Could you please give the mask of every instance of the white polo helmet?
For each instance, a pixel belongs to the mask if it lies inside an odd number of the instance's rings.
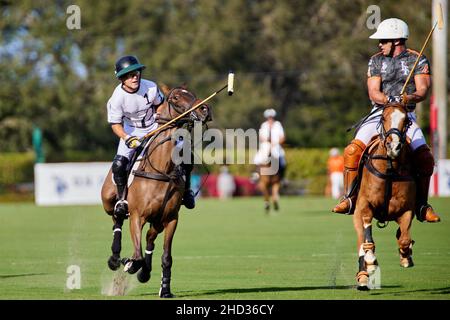
[[[270,108],[271,109],[266,109],[264,112],[264,117],[266,118],[273,117],[273,119],[276,115],[276,111],[274,109]]]
[[[331,148],[329,152],[329,156],[334,157],[339,155],[340,154],[339,149],[334,147],[335,148]]]
[[[402,20],[395,18],[391,18],[384,20],[379,24],[376,32],[368,38],[375,39],[402,39],[400,38],[408,39],[409,35],[409,29],[407,24]]]

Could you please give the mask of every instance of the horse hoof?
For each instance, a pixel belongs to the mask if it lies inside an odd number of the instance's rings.
[[[414,266],[414,265],[413,261],[411,257],[407,258],[401,258],[400,261],[400,266],[406,268],[410,268]]]
[[[172,298],[175,296],[170,292],[165,292],[167,293],[162,293],[160,294],[160,298]]]
[[[275,211],[279,211],[279,206],[278,202],[275,202],[274,205],[274,209]]]
[[[124,265],[124,272],[128,272],[129,274],[133,274],[140,270],[143,265],[143,259],[139,260],[127,259],[125,258],[121,260]]]
[[[141,269],[137,275],[137,278],[139,282],[144,283],[148,282],[150,279],[151,275],[149,271],[147,272],[142,269]]]
[[[360,284],[357,286],[357,290],[362,291],[369,291],[369,289],[368,285]]]
[[[369,282],[369,275],[367,271],[360,271],[359,273],[358,271],[357,277],[356,277],[358,285],[357,288],[359,291],[365,291],[369,290],[368,284]]]
[[[112,256],[110,256],[110,258],[108,260],[108,266],[112,271],[116,271],[120,266],[120,262],[121,264],[120,258]]]

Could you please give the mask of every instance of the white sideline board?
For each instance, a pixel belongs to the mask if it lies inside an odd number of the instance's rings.
[[[40,206],[65,205],[86,205],[101,204],[101,189],[106,176],[111,166],[110,162],[85,162],[83,163],[39,163],[34,165],[35,191],[35,203]]]
[[[438,195],[441,196],[450,196],[450,159],[439,159],[438,164]]]

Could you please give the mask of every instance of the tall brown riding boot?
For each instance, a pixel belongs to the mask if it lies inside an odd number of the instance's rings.
[[[416,149],[413,154],[413,159],[417,175],[415,180],[416,182],[416,189],[417,193],[416,198],[416,215],[418,220],[422,222],[439,222],[440,218],[434,211],[431,205],[428,204],[428,198],[430,179],[434,169],[434,159],[432,153],[427,145],[423,145]]]
[[[430,181],[430,177],[420,177],[420,176],[416,179],[417,189],[417,219],[422,222],[426,221],[427,222],[440,222],[440,217],[434,211],[431,205],[428,204],[428,194]]]
[[[357,197],[357,187],[358,167],[361,156],[366,146],[362,141],[355,139],[345,148],[344,153],[344,189],[345,195],[341,202],[332,209],[332,212],[344,214],[353,214]]]

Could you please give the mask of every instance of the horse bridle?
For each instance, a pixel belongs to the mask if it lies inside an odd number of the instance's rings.
[[[407,134],[407,132],[412,123],[411,119],[408,116],[407,111],[406,114],[406,122],[404,126],[403,130],[401,130],[397,128],[393,128],[389,129],[386,133],[384,126],[383,125],[384,118],[382,114],[378,126],[382,128],[381,129],[379,133],[380,139],[383,143],[385,148],[386,147],[387,139],[390,135],[397,135],[399,138],[402,145],[406,142]]]
[[[169,108],[169,114],[170,112],[170,108],[172,108],[176,113],[181,114],[187,110],[192,108],[194,104],[197,100],[197,98],[194,94],[183,88],[179,87],[174,87],[176,88],[171,89],[167,97],[167,101]],[[173,95],[175,90],[182,90],[182,92],[188,94],[192,99],[187,108],[184,108],[174,103],[173,99]],[[182,122],[187,121],[197,121],[201,119],[196,115],[194,111],[193,111],[189,113],[189,117],[188,118],[184,118]],[[171,119],[159,119],[164,121],[168,121]]]

